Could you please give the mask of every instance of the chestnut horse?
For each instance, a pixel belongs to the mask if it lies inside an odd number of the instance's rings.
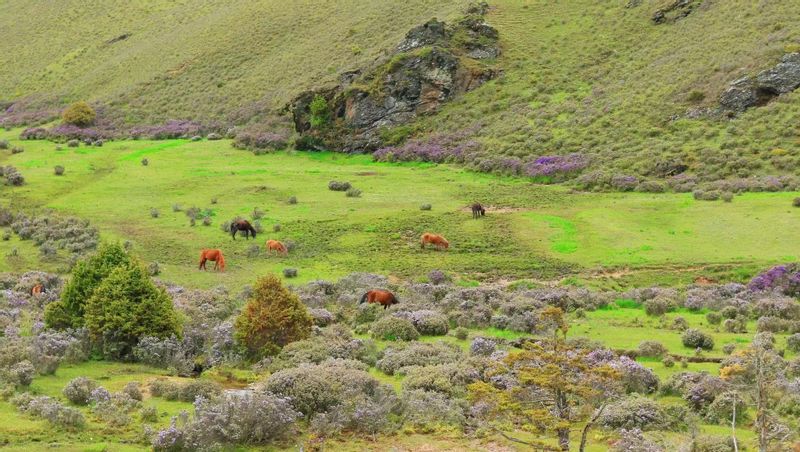
[[[235,240],[236,232],[243,231],[247,240],[251,234],[253,239],[257,238],[256,237],[256,229],[251,225],[249,221],[242,219],[240,220],[232,221],[230,228],[231,234],[233,239]]]
[[[275,240],[268,240],[266,243],[267,252],[268,254],[274,251],[278,254],[283,254],[284,256],[288,255],[288,250],[284,244],[279,241]]]
[[[359,304],[363,304],[365,302],[372,304],[373,303],[377,303],[383,305],[384,309],[386,309],[391,305],[400,303],[397,299],[394,294],[386,290],[375,289],[367,292],[360,298]]]
[[[478,219],[481,216],[485,216],[485,209],[481,204],[476,202],[477,203],[472,204],[471,208],[473,216],[474,219]]]
[[[39,295],[45,292],[44,287],[42,284],[37,284],[32,288],[31,293],[31,295]]]
[[[205,249],[201,251],[199,269],[206,270],[206,262],[210,260],[211,261],[215,262],[214,268],[215,270],[224,271],[225,269],[225,260],[221,250],[217,249]]]
[[[432,244],[438,249],[442,248],[447,249],[449,248],[449,242],[443,237],[439,235],[430,233],[424,233],[421,237],[421,248],[424,249],[426,244]]]

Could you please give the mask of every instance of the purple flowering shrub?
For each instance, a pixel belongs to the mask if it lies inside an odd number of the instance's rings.
[[[173,336],[168,338],[162,339],[155,337],[145,336],[140,339],[138,344],[133,348],[133,357],[138,361],[145,364],[170,370],[174,374],[182,376],[188,376],[193,372],[195,355],[192,353],[191,346],[184,341]]]
[[[468,362],[461,362],[433,365],[404,367],[397,372],[405,375],[403,390],[423,390],[443,393],[453,397],[463,397],[466,393],[466,386],[480,379],[480,372]]]
[[[376,367],[385,373],[391,375],[405,367],[453,363],[463,360],[464,356],[462,351],[457,345],[444,342],[429,343],[416,341],[405,344],[391,345],[384,350],[381,357],[377,362]]]
[[[421,433],[432,432],[438,425],[449,425],[459,427],[463,426],[466,421],[464,412],[465,408],[462,400],[450,398],[444,393],[416,389],[402,391],[401,397],[404,424]]]
[[[446,335],[449,328],[447,316],[436,311],[427,310],[409,311],[402,311],[392,314],[396,317],[402,318],[410,321],[419,333],[423,335]]]
[[[71,407],[67,407],[57,400],[46,396],[33,396],[28,393],[22,393],[10,401],[21,412],[33,416],[42,418],[54,425],[58,427],[73,429],[85,426],[85,419],[81,411]]]
[[[288,144],[288,137],[285,132],[244,130],[237,132],[232,146],[240,149],[259,150],[278,150],[286,148]]]
[[[658,444],[646,438],[641,430],[637,428],[627,430],[625,429],[620,429],[620,437],[613,445],[611,449],[614,452],[663,452],[666,450]]]
[[[597,422],[602,426],[615,429],[622,428],[628,429],[635,428],[643,430],[659,430],[674,429],[683,420],[672,418],[661,403],[643,396],[634,394],[613,403],[606,407]]]
[[[622,383],[627,393],[636,392],[642,394],[646,394],[654,392],[658,389],[659,383],[659,379],[652,370],[635,361],[627,356],[617,356],[613,351],[605,349],[597,349],[587,354],[586,360],[589,365],[594,366],[607,365],[620,373]]]
[[[97,388],[97,382],[86,377],[78,377],[69,381],[63,390],[63,394],[71,403],[78,405],[85,405],[89,403],[92,392]]]
[[[752,291],[760,292],[771,291],[777,291],[785,295],[796,297],[800,294],[800,264],[787,264],[773,267],[761,273],[753,278],[747,286]]]
[[[589,158],[583,154],[575,153],[564,155],[556,155],[542,156],[525,165],[524,170],[524,175],[535,178],[546,178],[553,181],[561,181],[583,170],[589,166]]]

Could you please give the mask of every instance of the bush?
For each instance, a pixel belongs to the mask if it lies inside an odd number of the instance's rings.
[[[673,320],[671,327],[671,329],[676,330],[683,331],[687,329],[688,327],[688,323],[684,318],[680,316],[676,316]]]
[[[80,101],[72,104],[65,109],[62,113],[62,119],[64,123],[82,127],[90,125],[94,122],[96,115],[95,111],[84,101]]]
[[[447,316],[438,312],[430,310],[396,312],[395,316],[411,321],[417,331],[423,335],[443,335],[447,334],[449,328]]]
[[[717,395],[707,408],[705,417],[707,421],[712,423],[727,424],[729,425],[733,416],[734,404],[736,411],[736,423],[740,423],[747,418],[747,405],[743,399],[742,395],[732,391]]]
[[[657,341],[644,341],[639,344],[637,349],[638,355],[648,357],[652,357],[659,358],[665,356],[668,352],[667,348],[664,345]]]
[[[391,345],[385,349],[381,358],[375,365],[378,369],[387,374],[392,375],[397,371],[403,368],[411,366],[426,366],[440,364],[454,363],[463,360],[464,356],[460,348],[456,345],[443,342],[430,343],[424,342],[411,342],[407,344]]]
[[[269,392],[285,397],[290,397],[293,407],[307,416],[327,411],[357,394],[370,396],[374,395],[380,386],[380,382],[366,372],[367,366],[357,361],[343,360],[331,360],[318,364],[304,364],[295,368],[285,369],[274,373],[266,380],[265,389]]]
[[[10,145],[9,141],[5,139],[0,139],[0,150],[5,150],[9,149]]]
[[[428,211],[432,210],[432,205],[430,204],[423,204],[420,206],[420,210],[427,211]]]
[[[667,368],[671,368],[674,367],[675,363],[675,360],[670,356],[665,356],[662,361],[663,365]]]
[[[792,205],[795,207],[800,207],[800,197],[795,197],[793,200]]]
[[[422,390],[438,392],[447,394],[453,397],[463,397],[466,393],[466,386],[480,379],[480,374],[478,370],[466,363],[452,363],[424,366],[414,366],[402,368],[400,372],[404,373],[403,390]]]
[[[7,374],[7,378],[14,384],[18,386],[26,387],[31,384],[36,373],[36,370],[31,362],[26,359],[11,366]]]
[[[724,353],[728,355],[732,354],[735,350],[737,345],[733,343],[729,343],[724,345],[722,349],[723,353]]]
[[[15,146],[11,148],[11,151],[12,155],[15,154],[19,154],[24,152],[24,148],[20,146]]]
[[[144,423],[154,423],[158,422],[159,417],[158,410],[155,406],[146,406],[141,409],[140,414],[140,420]]]
[[[474,356],[488,356],[492,354],[496,349],[497,345],[495,341],[486,338],[480,337],[476,337],[472,342],[470,346],[470,354]]]
[[[800,352],[800,333],[796,333],[794,334],[793,334],[787,338],[787,349],[794,352]]]
[[[662,296],[657,296],[657,297],[647,300],[644,303],[645,311],[647,315],[656,316],[660,316],[665,314],[669,311],[675,308],[674,302],[668,297]]]
[[[350,183],[345,181],[343,182],[333,180],[328,183],[328,189],[332,191],[342,191],[346,192],[347,191],[352,187]]]
[[[63,390],[64,396],[72,403],[78,405],[85,405],[89,403],[91,394],[97,387],[96,382],[85,377],[78,377],[69,381]]]
[[[447,282],[449,278],[445,273],[440,270],[433,270],[428,273],[428,279],[430,283],[435,285],[439,285],[443,284]]]
[[[85,426],[85,419],[82,413],[77,409],[65,406],[56,400],[46,396],[42,396],[34,397],[27,393],[23,393],[11,400],[11,403],[16,406],[19,411],[34,416],[43,418],[55,426],[65,428],[79,428]]]
[[[223,138],[220,134],[216,133],[209,133],[206,138],[210,141],[220,140]]]
[[[64,166],[58,165],[57,164],[54,168],[54,173],[56,176],[60,176],[64,174],[65,170]]]
[[[714,346],[713,338],[709,335],[699,330],[690,328],[684,331],[681,337],[682,342],[684,346],[692,348],[700,348],[706,350],[711,350]]]
[[[453,334],[457,339],[462,340],[466,340],[468,336],[469,332],[466,328],[462,327],[457,327],[453,332]]]
[[[370,332],[373,338],[385,340],[391,340],[412,341],[419,338],[419,333],[412,322],[405,319],[392,316],[387,316],[378,320],[371,325]]]
[[[462,426],[465,422],[464,409],[457,401],[441,393],[416,389],[414,390],[404,390],[400,398],[403,405],[403,420],[405,424],[410,426],[420,433],[431,433],[438,427],[442,425]]]
[[[67,146],[70,147],[79,147],[80,143],[80,141],[76,139],[72,139],[67,141]]]
[[[133,381],[129,382],[123,387],[122,392],[132,399],[134,400],[141,401],[143,400],[143,396],[138,382]]]
[[[733,193],[729,192],[725,191],[727,192],[722,192],[722,194],[720,196],[723,201],[727,203],[733,202],[732,201],[734,196]]]
[[[150,209],[150,214],[151,218],[158,218],[160,214],[158,210],[159,209],[153,208]]]
[[[298,272],[296,268],[286,268],[282,271],[285,278],[293,278],[297,277]]]
[[[221,394],[223,389],[217,383],[207,380],[191,380],[185,383],[178,383],[163,379],[157,379],[150,383],[150,391],[151,395],[173,401],[195,402],[198,397],[207,398],[212,398]]]
[[[162,339],[157,337],[145,336],[140,338],[138,343],[133,350],[133,357],[137,361],[151,366],[170,370],[174,374],[182,376],[187,376],[191,374],[194,369],[194,357],[190,348],[174,336]]]
[[[720,325],[720,324],[722,320],[722,316],[719,312],[711,311],[706,314],[706,318],[707,322],[711,325]]]
[[[313,321],[306,309],[296,295],[285,288],[277,277],[270,275],[258,280],[254,288],[252,297],[245,306],[235,323],[237,341],[243,345],[251,356],[257,358],[276,354],[282,347],[290,342],[307,338],[310,334]]]
[[[149,164],[149,160],[147,158],[143,158],[141,161],[141,165],[144,166],[148,166]]]
[[[670,429],[677,423],[675,419],[670,419],[670,417],[664,409],[658,402],[642,396],[637,395],[633,395],[608,405],[598,420],[599,424],[608,428],[624,428],[628,429],[633,428],[638,428],[644,430],[655,430]]]
[[[298,201],[296,196],[292,196],[288,198],[287,203],[291,205],[295,205],[299,202]]]
[[[309,309],[309,313],[313,320],[315,325],[322,327],[328,326],[334,322],[334,316],[331,312],[326,309],[322,308]]]
[[[611,449],[614,452],[663,452],[664,450],[661,446],[650,440],[645,437],[640,429],[635,428],[630,430],[622,429],[619,431],[620,437],[613,445]]]
[[[352,187],[346,191],[346,196],[351,198],[355,198],[360,197],[362,193],[361,190],[354,187]]]
[[[118,358],[127,357],[140,339],[145,336],[164,338],[180,334],[180,325],[172,301],[163,288],[155,286],[143,265],[136,261],[116,268],[107,276],[93,292],[86,305],[85,322],[90,335],[97,340],[102,341],[103,352],[107,357]]]

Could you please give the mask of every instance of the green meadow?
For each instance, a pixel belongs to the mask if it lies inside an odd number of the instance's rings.
[[[0,153],[0,164],[16,166],[27,180],[23,187],[4,187],[3,202],[28,211],[49,210],[85,218],[100,229],[104,240],[130,241],[136,254],[147,262],[159,262],[163,279],[195,287],[244,286],[260,274],[298,268],[298,282],[316,279],[333,279],[355,271],[369,271],[409,279],[423,279],[430,270],[443,269],[459,277],[463,283],[526,280],[536,283],[550,280],[611,287],[642,283],[667,284],[691,281],[698,276],[739,280],[767,265],[796,259],[796,254],[786,240],[800,212],[790,206],[794,193],[754,193],[737,196],[731,203],[696,201],[689,194],[577,193],[558,186],[535,185],[523,179],[487,175],[447,165],[374,163],[370,156],[323,153],[278,152],[259,156],[232,147],[229,141],[113,141],[102,147],[70,147],[42,141],[17,141],[18,129],[0,134],[26,150],[21,154]],[[57,269],[66,256],[43,261],[32,243],[15,237],[0,243],[0,270]],[[250,218],[255,208],[264,213],[258,221],[263,229],[256,240],[233,239],[221,229],[221,224],[237,216]],[[228,264],[226,273],[198,271],[196,267],[201,248],[222,248]],[[420,250],[418,238],[422,232],[440,233],[452,242],[449,251]],[[268,238],[295,244],[288,257],[268,256],[263,247]],[[326,188],[330,180],[348,181],[363,192],[354,199]],[[212,224],[205,226],[200,216],[193,227],[184,211],[194,206],[206,212]],[[473,220],[467,206],[475,200],[489,206],[487,217]],[[66,167],[64,176],[53,175],[56,164]],[[421,204],[432,204],[431,211],[420,210]],[[297,205],[287,202],[294,195]],[[7,256],[16,247],[17,256]]]

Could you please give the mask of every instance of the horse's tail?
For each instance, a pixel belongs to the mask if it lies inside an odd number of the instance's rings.
[[[221,251],[218,254],[218,263],[220,271],[224,271],[225,269],[225,260],[223,255]]]
[[[360,299],[359,304],[361,304],[366,303],[369,292],[365,292]]]

